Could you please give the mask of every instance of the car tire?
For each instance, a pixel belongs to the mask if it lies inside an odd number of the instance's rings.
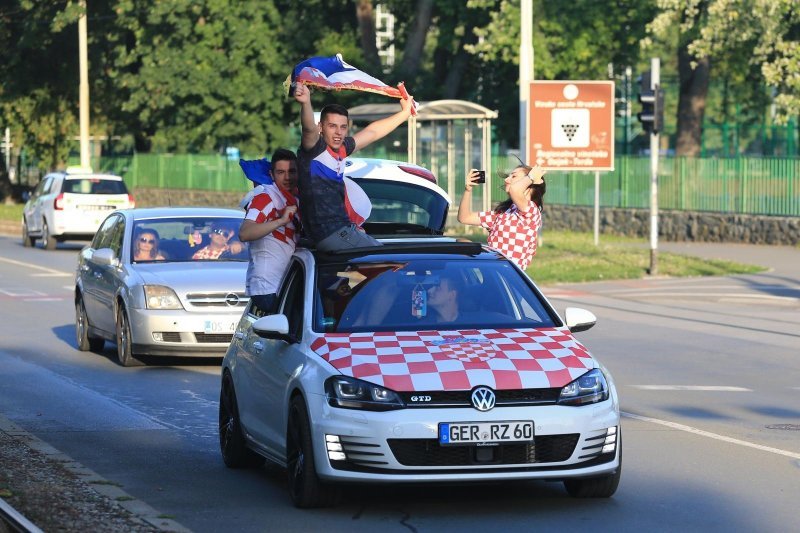
[[[565,488],[569,495],[575,498],[610,498],[616,491],[620,482],[622,467],[622,455],[620,435],[618,433],[618,439],[617,443],[620,448],[620,462],[616,471],[612,474],[598,477],[565,479],[564,484]]]
[[[331,506],[339,500],[340,492],[338,488],[321,483],[316,472],[310,425],[305,403],[301,396],[297,395],[291,399],[287,428],[287,463],[288,485],[291,499],[294,505],[299,508],[311,508]]]
[[[237,400],[232,379],[229,373],[225,373],[222,382],[219,405],[219,438],[221,455],[225,464],[228,468],[253,468],[262,466],[265,462],[265,458],[252,451],[247,447],[239,416]]]
[[[78,297],[75,303],[76,312],[75,325],[76,339],[79,351],[86,351],[99,352],[103,349],[105,342],[103,338],[89,336],[89,330],[90,326],[84,304],[82,298]]]
[[[23,217],[22,226],[22,241],[23,247],[31,247],[35,245],[36,238],[30,236],[27,223]]]
[[[43,247],[47,250],[56,250],[57,240],[49,233],[49,228],[46,222],[43,222],[42,233],[42,243]]]
[[[117,314],[116,329],[117,355],[119,363],[125,367],[141,366],[144,363],[134,357],[133,351],[133,347],[129,317],[124,307],[120,307]]]

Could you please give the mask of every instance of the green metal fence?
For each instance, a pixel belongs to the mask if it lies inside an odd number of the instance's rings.
[[[663,157],[659,165],[659,208],[666,209],[789,216],[800,216],[800,158],[739,157],[735,158],[687,158]],[[131,156],[104,157],[92,163],[95,169],[122,175],[129,187],[172,188],[246,192],[251,184],[244,178],[237,162],[218,155],[135,154]],[[621,156],[616,158],[615,171],[601,173],[600,202],[602,207],[648,208],[650,194],[649,157]],[[594,172],[550,172],[548,176],[546,202],[552,204],[590,206],[594,204]],[[489,192],[492,203],[502,200],[505,194],[497,181],[502,174],[514,166],[515,159],[497,153],[493,158],[493,175],[496,185]],[[464,182],[463,170],[457,170],[454,190],[449,192],[456,203],[460,197]],[[439,168],[439,184],[446,189],[447,179]],[[405,160],[405,154],[375,154]]]

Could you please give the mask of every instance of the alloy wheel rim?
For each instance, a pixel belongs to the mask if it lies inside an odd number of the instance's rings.
[[[127,319],[125,313],[121,311],[120,318],[120,329],[119,333],[118,346],[123,356],[127,358],[128,352],[128,338]]]
[[[81,342],[85,335],[85,316],[82,303],[77,303],[77,318],[76,322],[78,338],[78,342]]]

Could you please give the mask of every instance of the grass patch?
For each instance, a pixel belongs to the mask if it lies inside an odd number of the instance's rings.
[[[592,233],[553,232],[543,234],[543,242],[526,273],[541,285],[624,279],[638,279],[647,276],[650,263],[650,251],[646,242],[641,239],[602,235],[599,246],[594,246]],[[658,273],[663,276],[678,277],[719,276],[760,272],[767,269],[758,266],[741,264],[724,260],[711,260],[659,251],[658,256]],[[466,236],[473,240],[485,242],[486,234]]]
[[[20,222],[22,217],[23,210],[24,204],[4,204],[0,203],[0,220],[4,220],[16,222]]]

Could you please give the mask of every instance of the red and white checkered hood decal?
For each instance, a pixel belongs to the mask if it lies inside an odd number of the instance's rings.
[[[320,336],[312,342],[311,349],[344,374],[398,391],[468,390],[483,384],[497,390],[562,387],[597,365],[588,352],[565,328],[544,328],[540,329],[507,329],[366,333],[331,333]]]

